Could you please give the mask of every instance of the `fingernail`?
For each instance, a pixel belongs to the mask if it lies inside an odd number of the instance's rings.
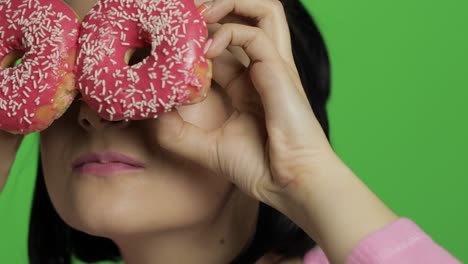
[[[204,3],[200,6],[199,6],[198,10],[200,14],[204,14],[212,5],[213,4],[212,1],[207,2]]]
[[[204,52],[203,50],[204,55],[206,55],[208,51],[212,44],[213,40],[214,39],[209,38],[204,47]]]

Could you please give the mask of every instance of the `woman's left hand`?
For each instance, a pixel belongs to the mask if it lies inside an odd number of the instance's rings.
[[[231,99],[234,110],[230,118],[219,128],[213,131],[206,131],[183,120],[176,110],[159,116],[158,140],[162,147],[200,164],[228,178],[243,191],[261,201],[274,206],[273,198],[298,183],[301,177],[308,177],[316,171],[322,171],[326,163],[334,156],[326,137],[309,104],[296,69],[291,49],[290,37],[283,6],[279,0],[215,0],[206,5],[209,6],[203,14],[208,24],[221,24],[212,37],[213,41],[207,53],[207,58],[214,58],[214,81],[222,87]],[[247,55],[250,61],[246,66],[226,55],[226,49],[239,46]]]

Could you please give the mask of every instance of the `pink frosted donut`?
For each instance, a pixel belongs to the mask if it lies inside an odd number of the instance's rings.
[[[195,103],[205,97],[211,83],[211,62],[205,58],[203,50],[208,36],[207,26],[196,7],[193,0],[149,0],[143,1],[115,0],[101,0],[92,9],[83,20],[78,44],[80,51],[77,60],[78,87],[85,102],[102,117],[107,120],[140,119],[156,118],[160,114],[178,105]],[[133,65],[128,63],[134,50],[143,50],[147,48],[148,56]]]
[[[66,110],[76,94],[74,87],[75,78],[73,73],[78,35],[79,26],[77,17],[71,9],[60,0],[0,0],[0,129],[17,134],[24,134],[45,129]],[[13,62],[22,56],[22,62],[14,67]]]

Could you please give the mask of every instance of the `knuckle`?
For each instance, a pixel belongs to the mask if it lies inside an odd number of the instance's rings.
[[[284,7],[281,1],[277,0],[272,0],[274,1],[270,1],[270,2],[268,5],[268,13],[273,16],[277,16],[283,14],[284,12]]]
[[[223,25],[226,29],[231,31],[235,30],[237,26],[241,26],[235,23],[230,22],[228,23],[227,23]]]
[[[250,33],[249,36],[253,39],[261,40],[263,41],[267,35],[266,34],[264,30],[260,28],[256,27],[248,27],[249,33]]]
[[[272,5],[275,11],[278,12],[284,12],[284,6],[282,2],[278,0],[274,0],[273,2],[272,0]]]
[[[221,32],[232,32],[236,31],[236,27],[238,26],[240,26],[234,23],[228,22],[230,23],[226,23],[222,25],[218,31]]]
[[[266,32],[263,30],[259,28],[255,28],[253,31],[253,33],[256,39],[262,43],[265,43],[263,44],[268,45],[270,41],[270,39]]]

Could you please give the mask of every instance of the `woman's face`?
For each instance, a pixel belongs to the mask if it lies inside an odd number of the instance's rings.
[[[63,116],[41,134],[41,152],[46,185],[53,204],[61,217],[70,225],[93,235],[110,236],[154,232],[181,228],[208,222],[221,210],[234,186],[225,179],[161,149],[155,136],[158,125],[157,120],[136,121],[113,123],[100,119],[85,103],[76,100]],[[184,119],[198,126],[209,130],[219,127],[228,117],[230,113],[228,101],[214,83],[207,97],[201,104],[179,107],[179,112]],[[126,156],[139,163],[142,167],[122,172],[109,172],[109,165],[102,171],[98,165],[87,170],[72,170],[72,165],[78,158],[89,155],[115,155],[116,153]],[[72,0],[70,4],[80,17],[84,17],[96,0]]]

